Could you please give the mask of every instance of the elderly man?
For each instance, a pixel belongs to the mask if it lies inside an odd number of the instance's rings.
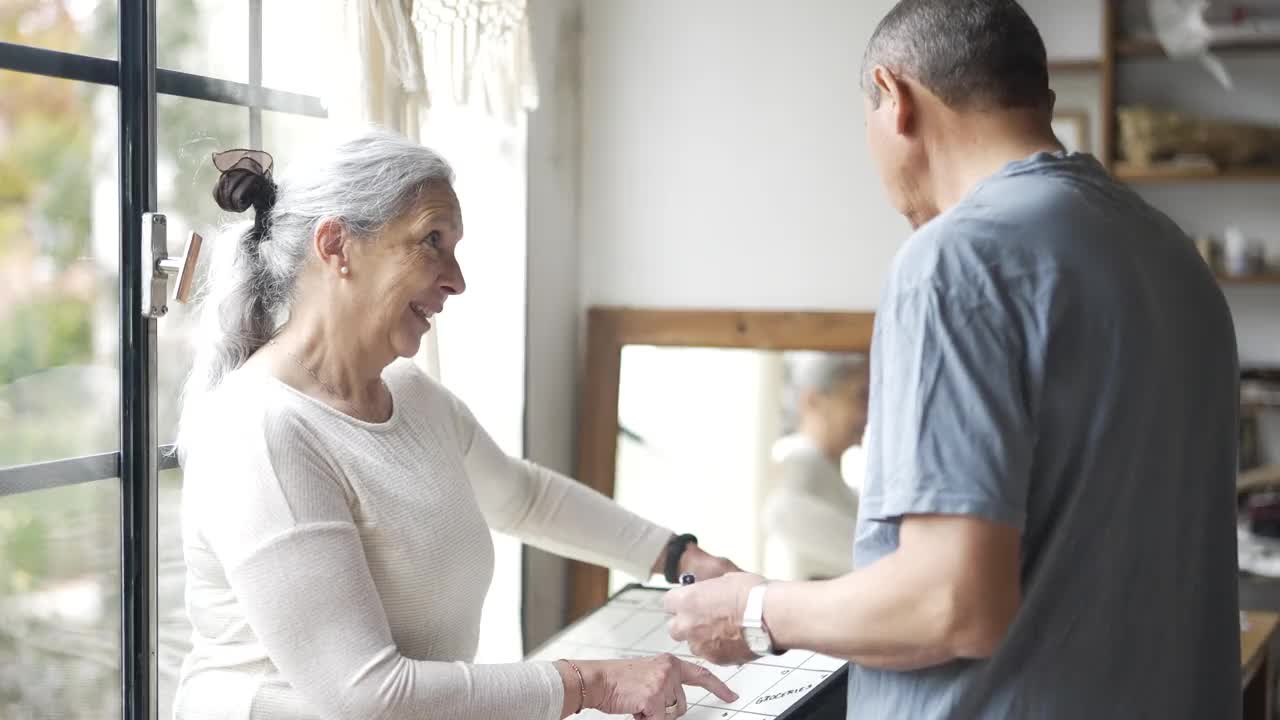
[[[916,230],[896,257],[878,313],[872,357],[868,466],[851,573],[826,582],[766,583],[756,575],[736,574],[669,592],[670,634],[714,662],[729,663],[789,647],[848,657],[850,718],[1238,718],[1240,698],[1234,511],[1238,364],[1232,322],[1223,296],[1186,235],[1087,155],[1067,154],[1052,133],[1045,47],[1032,21],[1014,0],[903,0],[880,23],[866,51],[863,74],[868,142],[892,201]]]

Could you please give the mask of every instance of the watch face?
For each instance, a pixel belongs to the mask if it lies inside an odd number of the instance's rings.
[[[765,655],[771,653],[772,649],[772,643],[768,632],[761,628],[752,628],[748,627],[743,629],[743,634],[749,649],[754,653],[758,655]]]

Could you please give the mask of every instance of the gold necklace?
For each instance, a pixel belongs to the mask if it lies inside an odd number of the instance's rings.
[[[341,394],[332,386],[319,377],[317,373],[305,364],[290,350],[287,347],[281,346],[286,355],[297,365],[306,372],[332,396],[339,401],[354,410],[356,409],[352,401]],[[278,345],[277,341],[273,339],[267,344],[272,345]],[[380,379],[380,382],[385,389],[385,381]]]

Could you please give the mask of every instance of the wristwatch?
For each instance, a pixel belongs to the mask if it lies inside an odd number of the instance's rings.
[[[680,584],[679,562],[688,544],[697,544],[698,540],[694,535],[686,533],[672,537],[668,542],[665,558],[664,569],[664,578],[671,584]]]
[[[764,604],[768,583],[762,583],[752,588],[749,592],[741,626],[749,650],[759,656],[774,654],[774,644],[769,630],[764,621]]]

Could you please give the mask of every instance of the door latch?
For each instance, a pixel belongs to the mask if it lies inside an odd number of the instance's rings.
[[[191,299],[195,273],[202,244],[202,237],[194,231],[190,233],[182,256],[169,257],[167,241],[167,217],[161,213],[144,213],[142,232],[142,255],[143,269],[146,277],[142,287],[142,303],[144,317],[157,319],[166,315],[169,309],[166,300],[169,280],[176,277],[177,281],[172,298],[175,302],[186,304]]]

